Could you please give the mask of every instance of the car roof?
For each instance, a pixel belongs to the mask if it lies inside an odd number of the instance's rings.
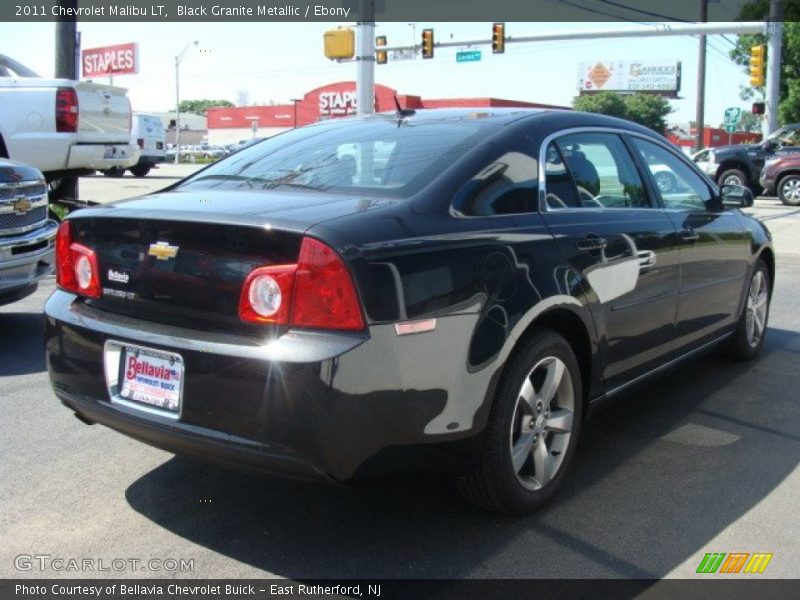
[[[421,109],[400,116],[395,112],[385,112],[368,115],[360,115],[346,118],[325,120],[314,124],[309,127],[328,126],[344,126],[358,122],[366,122],[378,120],[396,120],[400,118],[411,123],[441,123],[478,122],[490,128],[499,128],[512,125],[526,123],[541,125],[544,130],[554,131],[576,127],[603,127],[626,130],[658,138],[664,138],[648,128],[627,120],[594,113],[552,108],[488,107],[456,107],[437,109]]]

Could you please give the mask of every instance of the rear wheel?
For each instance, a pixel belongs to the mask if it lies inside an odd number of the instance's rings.
[[[529,513],[544,505],[557,490],[573,456],[579,434],[583,405],[583,395],[578,363],[570,346],[564,338],[550,330],[542,329],[537,331],[511,359],[498,389],[485,434],[484,446],[476,470],[458,481],[460,491],[471,502],[489,510],[513,514]]]
[[[731,358],[738,360],[749,360],[757,356],[763,346],[766,332],[769,312],[770,294],[769,272],[763,260],[759,260],[754,268],[748,288],[744,309],[734,334],[724,352]]]
[[[129,169],[134,176],[139,177],[144,177],[148,174],[151,169],[151,165],[147,164],[140,165],[135,165]]]
[[[124,176],[125,169],[120,167],[114,167],[103,171],[104,176],[111,177],[116,177],[116,178]]]
[[[741,169],[728,169],[721,174],[718,181],[720,186],[725,185],[737,185],[747,187],[748,185],[748,179],[746,174]]]
[[[790,174],[781,179],[777,187],[778,197],[785,205],[796,206],[800,205],[800,175],[794,174]]]

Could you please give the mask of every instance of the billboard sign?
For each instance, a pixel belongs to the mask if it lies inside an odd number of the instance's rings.
[[[581,93],[589,93],[601,91],[610,91],[634,93],[641,92],[668,94],[674,95],[680,90],[681,76],[681,63],[673,60],[652,60],[644,61],[617,60],[613,61],[601,61],[583,62],[579,64],[578,73],[578,85]]]
[[[82,76],[87,79],[91,78],[124,74],[138,74],[138,43],[128,43],[83,50],[81,59],[82,69]]]

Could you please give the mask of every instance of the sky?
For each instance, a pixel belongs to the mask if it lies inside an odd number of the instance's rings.
[[[324,23],[85,23],[78,23],[83,49],[136,41],[139,45],[139,74],[114,77],[114,84],[128,88],[133,110],[148,111],[175,110],[175,56],[196,39],[199,43],[188,50],[180,65],[180,99],[222,98],[236,103],[244,97],[251,103],[287,103],[324,84],[355,79],[355,63],[334,63],[323,56],[322,41],[324,31],[336,24]],[[493,97],[569,106],[577,92],[578,63],[602,60],[672,60],[682,61],[682,99],[670,101],[675,111],[668,119],[670,123],[685,124],[694,119],[698,49],[697,37],[632,38],[508,44],[504,55],[492,55],[490,46],[481,46],[482,60],[474,63],[455,63],[455,49],[437,49],[433,59],[402,61],[376,66],[376,82],[396,89],[399,94],[413,94],[424,98]],[[740,88],[748,84],[747,74],[727,57],[736,35],[709,36],[706,90],[706,124],[715,126],[721,123],[725,108],[735,105],[749,110],[749,103],[739,99]],[[7,54],[47,78],[53,75],[55,59],[55,27],[54,23],[0,23],[0,54]],[[418,44],[422,28],[434,27],[437,42],[491,38],[491,23],[377,23],[376,35],[387,35],[389,46]],[[507,36],[522,36],[546,31],[621,28],[627,25],[618,23],[506,23]]]

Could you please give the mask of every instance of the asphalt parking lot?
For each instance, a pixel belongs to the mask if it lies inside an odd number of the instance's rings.
[[[768,552],[774,555],[765,575],[772,577],[800,577],[798,498],[800,494],[800,362],[800,275],[800,211],[760,198],[754,210],[774,231],[778,267],[768,335],[762,357],[751,363],[730,363],[714,355],[699,358],[599,409],[586,424],[578,454],[565,487],[548,508],[526,519],[489,515],[464,503],[449,483],[422,477],[350,489],[273,480],[202,465],[135,442],[101,426],[85,426],[58,403],[50,390],[42,350],[42,306],[55,285],[51,278],[32,297],[0,309],[0,381],[2,480],[0,495],[0,577],[118,576],[343,578],[372,577],[534,578],[539,577],[691,577],[706,552]],[[62,558],[194,560],[192,572],[124,570],[89,573],[16,569],[15,556],[36,554]],[[81,181],[81,198],[103,201],[154,191],[197,167],[167,165],[143,179],[90,177]]]

